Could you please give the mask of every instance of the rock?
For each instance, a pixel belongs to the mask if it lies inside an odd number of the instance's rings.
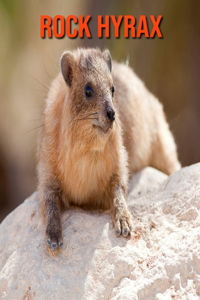
[[[147,168],[132,177],[129,198],[129,206],[135,221],[135,227],[131,237],[126,239],[122,237],[118,238],[115,236],[111,217],[109,213],[87,212],[80,209],[75,209],[65,212],[62,217],[64,241],[63,250],[55,255],[49,252],[45,245],[45,229],[40,216],[36,192],[9,215],[0,226],[0,299],[21,299],[25,300],[38,299],[44,300],[49,299],[89,299],[93,300],[100,299],[132,299],[143,300],[154,299],[158,300],[169,299],[200,299],[200,192],[200,163],[183,169],[168,177],[154,169]]]

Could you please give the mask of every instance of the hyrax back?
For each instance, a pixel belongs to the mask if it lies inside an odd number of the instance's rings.
[[[64,53],[61,59],[61,72],[53,82],[46,101],[38,150],[39,161],[38,165],[39,191],[40,202],[47,225],[46,231],[48,245],[54,251],[62,245],[62,231],[60,217],[60,213],[63,207],[69,208],[72,204],[90,209],[97,208],[107,209],[111,207],[116,234],[126,236],[130,233],[132,220],[126,202],[129,175],[134,172],[146,166],[153,166],[168,174],[176,170],[180,167],[177,157],[175,144],[171,133],[166,122],[161,105],[155,97],[149,93],[143,84],[128,66],[122,64],[112,63],[108,49],[103,52],[97,49],[77,49],[76,51]]]

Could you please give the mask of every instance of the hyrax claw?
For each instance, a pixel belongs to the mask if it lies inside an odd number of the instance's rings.
[[[129,225],[131,222],[130,218],[129,221],[126,221],[126,218],[122,217],[123,218],[118,219],[116,222],[115,228],[116,236],[118,236],[122,235],[123,237],[127,237],[131,232],[131,225]]]
[[[57,250],[63,245],[62,235],[62,231],[60,227],[59,229],[59,225],[57,229],[53,228],[51,222],[47,227],[46,231],[47,237],[47,244],[50,249],[55,252]]]

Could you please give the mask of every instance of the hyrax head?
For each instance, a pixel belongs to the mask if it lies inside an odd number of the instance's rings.
[[[93,130],[95,134],[102,134],[104,135],[109,133],[115,119],[115,111],[113,105],[114,89],[111,71],[112,65],[111,56],[108,50],[102,52],[98,49],[79,49],[73,52],[66,51],[61,58],[61,71],[65,81],[69,88],[69,98],[71,111],[75,122],[81,124],[81,122],[87,123],[87,127]]]

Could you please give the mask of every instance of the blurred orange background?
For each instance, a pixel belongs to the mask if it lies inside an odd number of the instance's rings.
[[[37,138],[41,121],[43,105],[50,83],[59,71],[59,60],[62,53],[65,49],[73,49],[79,46],[108,48],[115,60],[124,61],[129,57],[129,64],[145,83],[149,90],[155,94],[164,105],[166,115],[178,146],[179,158],[183,166],[189,165],[200,161],[200,41],[200,4],[198,0],[188,1],[147,0],[133,1],[127,0],[119,1],[65,0],[51,1],[0,0],[0,155],[0,221],[36,189],[36,156]],[[146,15],[150,21],[149,15],[163,15],[163,19],[160,27],[164,38],[146,39],[143,35],[141,39],[124,38],[122,32],[119,39],[114,38],[114,30],[111,30],[111,38],[97,39],[97,15],[134,15],[138,21],[140,15]],[[66,37],[62,39],[40,39],[40,15],[48,15],[52,17],[59,14],[65,17],[69,15],[92,15],[92,21],[90,27],[92,39],[82,38],[70,39]]]

